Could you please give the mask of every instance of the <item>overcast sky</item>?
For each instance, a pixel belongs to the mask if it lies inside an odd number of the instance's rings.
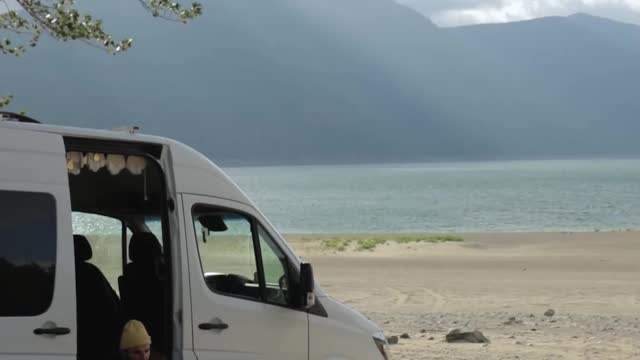
[[[640,0],[394,0],[399,3],[407,5],[421,12],[439,26],[447,27],[487,23],[499,23],[531,19],[540,17],[557,15],[564,16],[579,12],[600,16],[616,20],[640,25]],[[0,13],[6,12],[6,5],[17,10],[18,6],[14,0],[0,0]]]
[[[497,23],[531,19],[539,17],[555,15],[568,15],[578,12],[588,13],[593,15],[606,17],[622,21],[640,24],[640,0],[396,0],[421,12],[439,26],[455,26],[484,23]]]

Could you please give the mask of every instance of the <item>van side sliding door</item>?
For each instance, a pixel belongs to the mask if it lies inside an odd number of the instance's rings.
[[[74,258],[69,191],[63,140],[60,135],[5,128],[0,128],[0,334],[0,359],[76,359],[76,312]]]

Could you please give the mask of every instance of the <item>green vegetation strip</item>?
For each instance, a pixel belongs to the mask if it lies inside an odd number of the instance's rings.
[[[402,244],[419,243],[432,243],[455,242],[459,242],[464,241],[462,237],[455,235],[400,235],[396,236],[358,237],[334,237],[322,240],[322,248],[326,250],[342,252],[348,250],[353,249],[357,251],[373,251],[377,246],[391,242]]]

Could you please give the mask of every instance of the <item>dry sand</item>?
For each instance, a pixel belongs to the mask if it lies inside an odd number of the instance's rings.
[[[331,252],[321,249],[319,237],[286,236],[300,255],[312,262],[319,282],[326,291],[339,300],[357,309],[383,327],[388,336],[408,333],[410,337],[391,347],[392,359],[640,359],[640,233],[632,232],[602,233],[463,234],[464,242],[454,243],[387,244],[379,246],[372,252]],[[449,328],[479,329],[491,340],[491,344],[448,344],[443,339]],[[550,318],[543,315],[547,309],[555,309],[556,315]],[[517,317],[513,324],[505,324],[510,317]]]

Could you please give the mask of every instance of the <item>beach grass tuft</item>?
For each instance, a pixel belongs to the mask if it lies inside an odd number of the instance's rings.
[[[357,242],[357,246],[356,250],[359,251],[372,251],[379,245],[385,244],[387,241],[386,239],[377,237],[373,237],[375,238],[369,238],[359,239]]]
[[[463,241],[463,238],[457,235],[427,235],[429,236],[421,235],[405,235],[392,239],[398,243],[415,243],[424,242],[433,243],[454,242],[458,242]]]
[[[348,249],[351,243],[351,240],[346,238],[336,237],[331,238],[322,240],[322,247],[327,250],[339,251],[340,252],[344,251]]]
[[[377,236],[369,237],[365,236],[339,237],[338,236],[324,239],[321,240],[322,249],[329,251],[340,252],[349,250],[362,251],[374,251],[378,246],[392,242],[400,244],[427,243],[462,242],[463,238],[457,235],[389,235],[387,236]]]

